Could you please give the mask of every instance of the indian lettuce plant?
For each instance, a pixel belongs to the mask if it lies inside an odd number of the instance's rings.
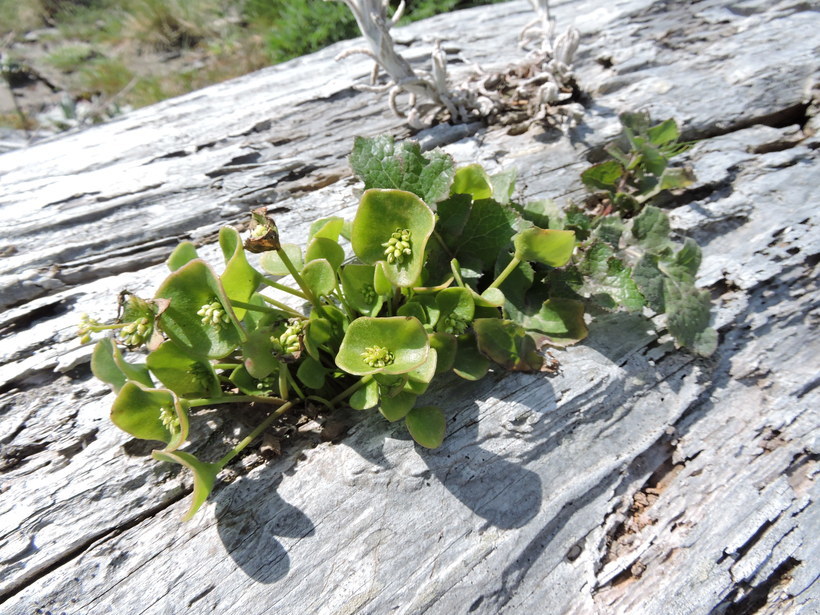
[[[278,228],[263,207],[252,212],[247,238],[228,225],[218,235],[224,263],[220,273],[199,256],[193,243],[183,241],[167,259],[169,274],[151,299],[121,293],[119,315],[112,325],[83,318],[80,337],[87,342],[93,333],[112,329],[116,337],[102,337],[93,349],[91,371],[115,391],[110,420],[133,437],[165,443],[152,453],[156,460],[183,465],[193,473],[194,491],[187,519],[205,502],[219,472],[284,413],[307,403],[331,411],[341,405],[380,412],[389,422],[403,421],[412,438],[424,448],[440,447],[447,429],[444,410],[419,401],[436,375],[451,372],[467,380],[480,380],[493,366],[516,371],[549,371],[542,348],[567,346],[586,338],[591,314],[614,310],[667,312],[669,331],[679,344],[704,355],[713,351],[716,336],[709,326],[709,298],[693,286],[701,251],[689,239],[678,249],[669,238],[669,222],[663,211],[646,203],[661,190],[681,186],[682,173],[658,162],[676,151],[677,127],[669,123],[633,130],[634,118],[624,120],[629,150],[611,150],[614,162],[598,164],[584,173],[583,182],[599,192],[594,210],[574,205],[562,211],[549,201],[513,203],[514,173],[490,175],[478,164],[459,167],[442,151],[423,152],[416,142],[395,143],[391,137],[356,138],[349,162],[365,186],[353,221],[327,217],[312,223],[305,246],[280,243]],[[203,406],[250,402],[272,410],[256,428],[219,460],[206,462],[185,451],[192,409]],[[291,295],[305,309],[298,309],[265,293],[270,287]],[[128,361],[122,350],[146,352],[144,362]],[[289,275],[296,286],[279,281]]]

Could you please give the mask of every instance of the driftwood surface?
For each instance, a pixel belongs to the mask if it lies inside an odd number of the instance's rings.
[[[564,134],[548,127],[438,126],[416,135],[426,147],[442,146],[460,162],[482,162],[492,171],[514,167],[519,171],[517,199],[553,197],[562,202],[581,194],[578,174],[618,127],[617,113],[645,109],[660,119],[674,116],[697,145],[685,155],[699,181],[665,203],[679,236],[693,236],[705,249],[699,284],[712,292],[720,348],[708,361],[675,349],[660,323],[616,313],[595,322],[587,342],[555,354],[562,366],[557,376],[495,373],[475,384],[448,377],[426,397],[448,411],[447,439],[439,451],[425,451],[375,413],[347,412],[299,425],[273,460],[256,446],[231,467],[203,510],[189,523],[180,523],[191,487],[187,476],[149,458],[149,449],[114,428],[106,418],[113,395],[89,374],[89,350],[74,337],[80,312],[110,320],[121,289],[149,296],[164,275],[164,260],[178,241],[191,238],[215,259],[214,234],[223,223],[243,224],[250,207],[268,204],[287,241],[301,242],[315,217],[354,212],[356,184],[345,161],[355,135],[410,134],[387,110],[385,96],[355,91],[371,69],[366,59],[331,60],[348,43],[126,115],[115,121],[0,155],[0,445],[0,613],[178,613],[599,613],[603,614],[812,613],[820,611],[818,483],[818,234],[816,85],[820,16],[812,2],[757,0],[736,1],[567,0],[553,7],[560,27],[575,23],[583,35],[575,72],[587,97],[582,122]],[[532,16],[527,2],[519,1],[438,17],[395,31],[402,50],[415,65],[425,65],[436,36],[443,40],[456,72],[503,66],[524,58],[515,37]],[[198,454],[213,460],[260,418],[251,410],[198,411],[193,420]]]

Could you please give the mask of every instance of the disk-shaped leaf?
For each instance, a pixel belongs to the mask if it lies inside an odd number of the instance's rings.
[[[471,291],[464,288],[457,287],[442,290],[436,296],[436,302],[440,312],[437,327],[441,331],[458,335],[464,333],[474,318],[475,304]]]
[[[422,365],[407,373],[407,381],[404,387],[405,390],[416,395],[420,395],[427,391],[430,383],[437,372],[436,368],[437,364],[437,354],[435,350],[431,348],[425,361]]]
[[[554,267],[560,267],[566,264],[572,255],[575,245],[575,235],[574,231],[541,229],[534,227],[520,232],[513,239],[516,257],[523,261],[536,262]]]
[[[165,263],[171,271],[175,271],[190,261],[199,258],[194,243],[187,241],[183,241],[172,252]]]
[[[308,261],[300,273],[306,285],[311,289],[311,291],[318,296],[330,294],[334,289],[336,285],[336,278],[334,270],[332,266],[325,258]]]
[[[452,370],[459,376],[467,380],[473,381],[478,380],[484,377],[489,369],[490,361],[483,355],[479,351],[476,345],[476,340],[474,334],[459,336],[457,340],[457,347]]]
[[[217,277],[208,265],[201,260],[193,260],[169,275],[156,292],[156,297],[170,300],[168,308],[159,316],[159,323],[163,331],[189,354],[211,358],[222,358],[234,350],[243,339],[244,334],[231,308],[226,295]],[[204,324],[201,316],[197,314],[200,308],[214,301],[220,302],[222,310],[227,314],[229,321],[220,325]]]
[[[492,185],[492,194],[494,199],[501,204],[508,204],[514,191],[517,177],[517,170],[513,168],[490,176],[490,181]]]
[[[219,234],[219,242],[226,264],[225,270],[219,278],[229,299],[247,303],[260,285],[260,275],[247,261],[241,238],[239,232],[232,227],[221,227]],[[238,320],[242,320],[246,312],[244,308],[234,308],[234,312]]]
[[[375,264],[373,283],[374,289],[379,296],[387,296],[391,295],[393,288],[391,281],[387,273],[387,263],[384,261],[380,261]]]
[[[133,436],[140,439],[161,441],[167,444],[166,450],[174,450],[184,442],[188,433],[187,405],[181,401],[169,390],[146,388],[129,380],[122,388],[112,404],[111,419],[116,426]],[[170,419],[178,425],[172,431],[167,425]],[[164,424],[163,418],[167,419]]]
[[[504,293],[498,288],[486,288],[480,295],[474,295],[473,297],[474,301],[477,306],[492,307],[502,307],[504,304],[506,299]]]
[[[172,452],[164,451],[154,451],[151,456],[156,460],[180,464],[188,468],[193,474],[194,485],[190,507],[181,520],[185,521],[190,520],[204,503],[211,492],[215,483],[217,475],[221,468],[218,464],[201,462],[190,453],[179,451]]]
[[[513,371],[539,371],[543,364],[543,359],[536,350],[535,342],[522,327],[511,321],[494,318],[487,319],[477,319],[474,323],[477,345],[480,352],[506,369]]]
[[[409,301],[400,307],[396,312],[398,316],[412,317],[417,319],[425,325],[429,325],[426,312],[423,306],[419,303],[415,301]]]
[[[553,345],[560,346],[572,345],[585,338],[588,334],[588,330],[584,320],[584,304],[571,299],[553,298],[544,302],[541,308],[537,314],[527,319],[525,327],[545,334]]]
[[[431,406],[424,406],[411,409],[406,416],[405,421],[408,430],[415,441],[422,446],[426,448],[433,449],[439,447],[442,443],[445,435],[446,427],[446,421],[443,413],[439,408]]]
[[[401,374],[406,373],[422,365],[427,358],[429,351],[428,337],[421,322],[414,318],[406,317],[394,317],[378,318],[362,317],[355,320],[349,325],[336,357],[336,364],[345,372],[356,375],[363,375],[381,372],[388,374]],[[367,363],[364,358],[370,348],[382,348],[391,353],[393,361],[383,367],[375,367]]]
[[[219,381],[210,363],[205,360],[192,358],[179,348],[174,342],[169,340],[163,343],[146,357],[147,366],[163,385],[181,397],[208,397],[217,396],[220,391]]]
[[[340,277],[345,298],[349,305],[362,314],[369,315],[372,311],[381,301],[380,297],[375,290],[374,283],[374,277],[375,267],[371,265],[349,264],[341,268]]]
[[[258,386],[259,382],[249,374],[244,365],[240,365],[231,372],[229,379],[242,393],[249,395],[257,395],[261,392]]]
[[[309,356],[300,362],[296,375],[302,383],[311,388],[317,390],[324,386],[326,375],[328,371],[320,362]]]
[[[305,260],[306,263],[318,259],[325,259],[330,263],[334,271],[340,267],[344,260],[345,256],[344,249],[334,240],[324,237],[315,237],[309,244],[306,251]]]
[[[379,402],[379,384],[374,380],[372,380],[358,390],[350,397],[349,402],[350,406],[354,409],[361,410],[369,409],[375,407]]]
[[[399,190],[369,190],[364,193],[354,220],[351,241],[355,255],[366,264],[373,264],[382,260],[384,273],[394,286],[411,287],[419,279],[424,261],[425,248],[434,228],[435,222],[434,214],[424,202],[412,193]],[[411,254],[402,254],[401,261],[387,262],[385,247],[394,233],[405,229],[410,231],[410,246]]]
[[[393,422],[405,418],[408,413],[413,407],[418,397],[417,395],[406,391],[402,391],[392,397],[384,397],[380,399],[379,406],[379,411],[388,421]]]
[[[154,386],[147,368],[144,364],[132,364],[125,361],[119,349],[110,338],[102,338],[96,344],[91,357],[91,366],[92,372],[97,378],[110,385],[115,393],[119,391],[128,380],[134,381],[149,387]]]
[[[281,257],[277,251],[271,251],[263,253],[260,257],[260,266],[268,273],[272,275],[281,276],[288,275],[290,272]],[[302,270],[304,263],[301,247],[295,244],[282,244],[281,248],[294,266],[297,272]]]
[[[316,317],[310,320],[303,336],[303,342],[309,355],[318,360],[320,356],[319,351],[320,347],[326,344],[334,338],[334,330],[332,322],[328,319]]]
[[[457,169],[454,178],[450,191],[451,194],[469,194],[475,200],[488,199],[493,197],[493,188],[491,180],[487,173],[480,164],[470,164]]]
[[[308,235],[309,239],[316,237],[323,237],[331,240],[337,242],[340,235],[344,228],[345,220],[340,217],[329,217],[319,219],[313,222],[310,227]]]
[[[432,350],[436,350],[437,356],[436,373],[443,373],[449,370],[453,367],[457,349],[457,344],[456,337],[450,334],[439,332],[429,335],[429,342]]]
[[[250,333],[241,347],[244,365],[249,374],[254,378],[258,380],[264,379],[279,368],[279,364],[274,353],[274,347],[271,338],[273,332],[269,329],[260,329]]]
[[[612,160],[611,160],[591,166],[581,173],[581,179],[585,186],[593,191],[601,190],[615,192],[619,181],[625,171],[619,162]]]

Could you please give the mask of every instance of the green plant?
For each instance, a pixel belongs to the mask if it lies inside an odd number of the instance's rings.
[[[616,213],[597,217],[575,208],[563,213],[548,202],[517,204],[511,202],[515,174],[488,175],[478,164],[456,169],[450,156],[438,151],[423,153],[416,143],[395,144],[391,137],[357,138],[349,161],[365,187],[354,221],[333,217],[313,222],[306,247],[280,243],[278,230],[263,208],[253,212],[248,236],[243,243],[237,230],[226,226],[218,233],[225,266],[221,275],[200,258],[193,243],[182,242],[166,261],[171,272],[149,301],[124,292],[117,322],[107,325],[84,318],[79,332],[86,342],[94,331],[114,330],[119,338],[101,338],[93,352],[92,371],[116,392],[111,414],[114,423],[134,437],[165,442],[153,458],[180,464],[194,472],[194,496],[188,516],[193,515],[212,489],[217,473],[287,410],[308,403],[331,411],[342,403],[360,410],[375,408],[389,421],[403,421],[412,437],[423,447],[436,448],[444,439],[446,422],[442,409],[417,403],[436,375],[451,372],[470,381],[482,378],[493,365],[516,371],[546,371],[541,347],[571,345],[587,336],[587,306],[637,311],[644,307],[645,299],[621,253],[620,237],[631,233],[637,242],[629,249],[662,245],[662,213],[649,207],[629,222]],[[198,406],[231,403],[256,403],[274,408],[267,418],[219,461],[206,463],[179,449],[188,437],[189,410]],[[670,258],[694,276],[691,242]],[[304,312],[262,292],[269,287],[288,294],[307,305]],[[129,362],[119,348],[149,350],[144,363]],[[703,333],[699,323],[684,321],[685,340]],[[348,239],[356,260],[347,263],[343,240]],[[276,278],[290,274],[298,289],[281,284]],[[671,289],[665,307],[681,299]],[[248,259],[258,253],[261,272]],[[668,275],[659,269],[651,283]]]

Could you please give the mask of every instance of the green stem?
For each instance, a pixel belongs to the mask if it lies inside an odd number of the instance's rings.
[[[295,392],[300,399],[305,399],[305,395],[292,375],[286,365],[281,369],[285,372],[287,380],[291,387]]]
[[[204,398],[187,400],[188,406],[193,407],[207,406],[227,403],[254,402],[280,406],[286,403],[284,399],[273,397],[266,397],[250,395],[236,395],[232,396],[209,398]]]
[[[236,363],[217,363],[213,364],[213,368],[219,370],[230,370],[238,368],[242,364]]]
[[[274,310],[270,308],[240,301],[234,300],[230,300],[231,304],[236,307],[248,310],[253,311],[269,314],[278,315],[281,310]]]
[[[282,284],[275,282],[264,277],[259,278],[263,284],[290,294],[300,298],[307,301],[307,296],[300,291]]]
[[[519,265],[521,261],[518,257],[513,256],[512,260],[493,282],[488,288],[498,288],[504,281],[515,269]]]
[[[350,396],[358,390],[369,383],[373,379],[373,375],[366,375],[357,382],[352,385],[330,400],[330,405],[335,406],[338,402],[343,400]]]
[[[294,317],[304,320],[308,318],[289,306],[276,300],[261,294],[259,296],[265,301],[276,307],[283,312]]]
[[[278,372],[278,381],[279,391],[282,398],[286,400],[288,399],[289,395],[288,379],[286,375],[287,367],[281,363]]]
[[[278,418],[293,407],[294,402],[287,402],[267,417],[264,421],[242,440],[230,451],[221,459],[217,463],[220,469],[224,468],[229,462],[260,435]]]
[[[277,253],[291,275],[294,279],[301,290],[304,294],[306,299],[314,306],[319,314],[323,317],[327,316],[319,299],[307,285],[287,255],[284,249],[279,249]]]

